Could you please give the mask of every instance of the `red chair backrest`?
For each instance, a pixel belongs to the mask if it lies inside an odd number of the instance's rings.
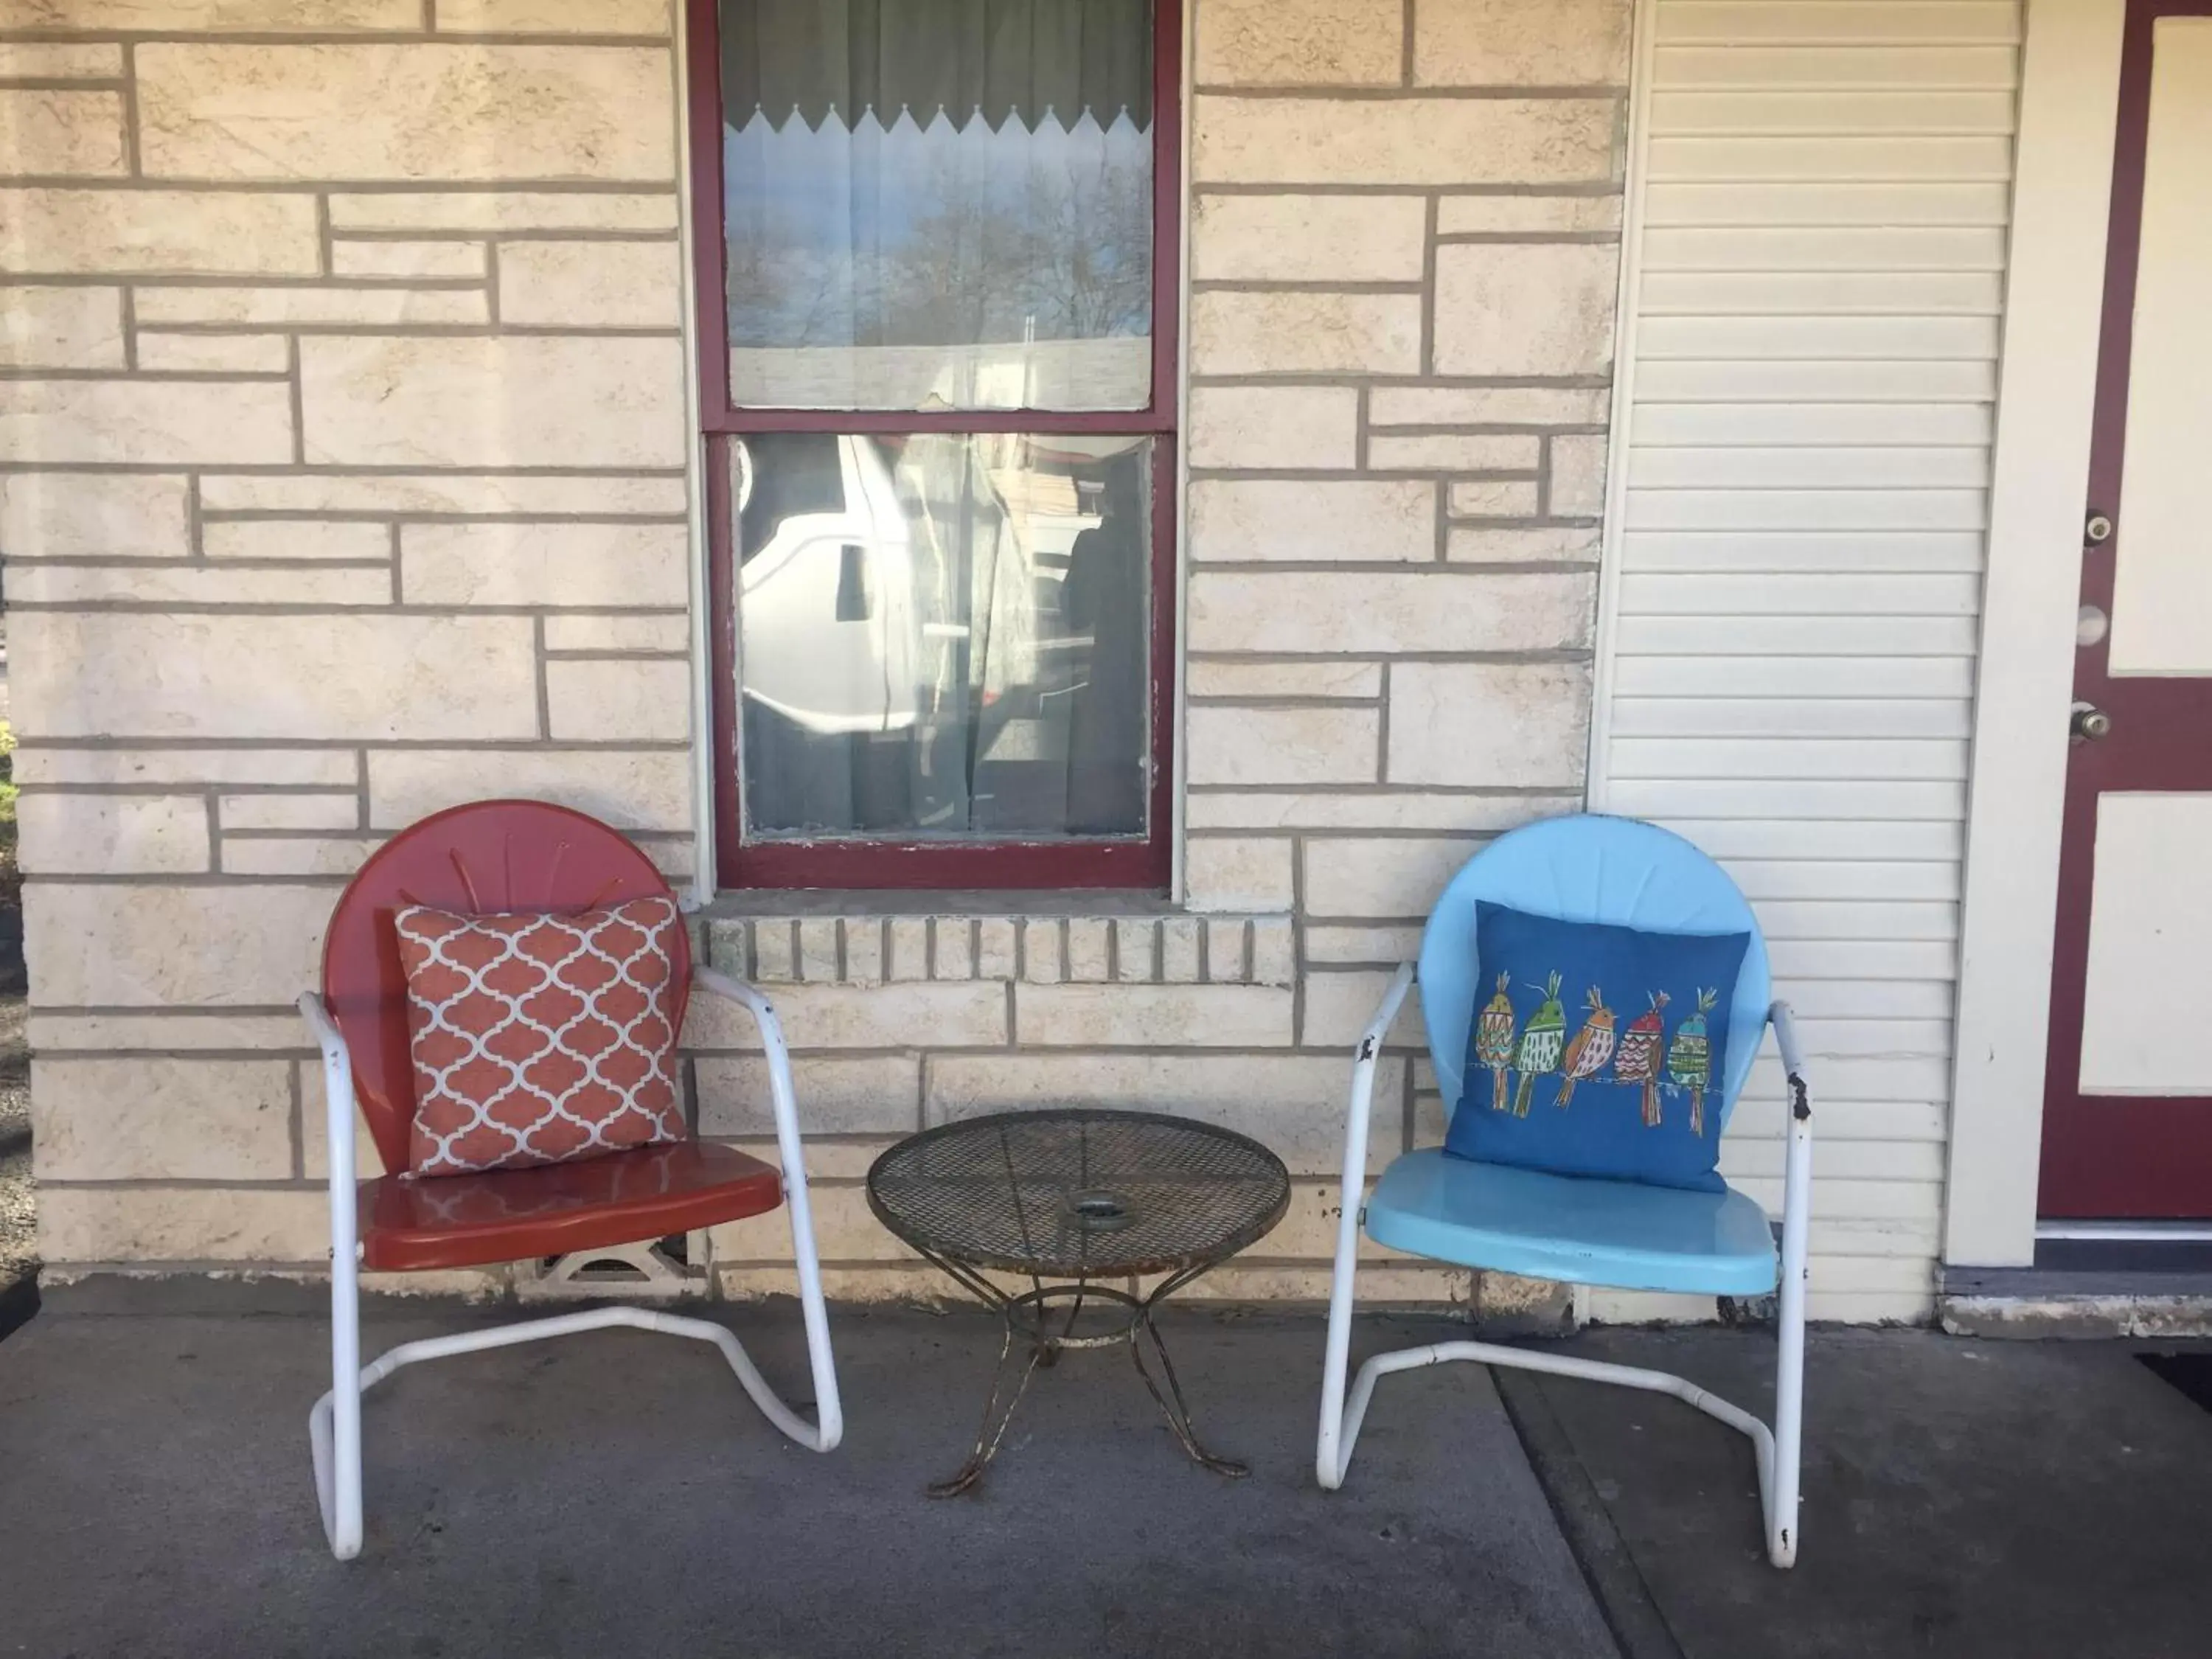
[[[424,904],[464,915],[594,910],[639,897],[673,896],[665,880],[641,849],[615,830],[579,811],[537,800],[497,799],[464,805],[428,817],[392,838],[364,864],[341,896],[326,933],[323,965],[324,996],[350,1051],[356,1097],[388,1171],[404,1170],[415,1103],[404,971],[398,951],[393,912],[406,904]],[[688,935],[681,925],[671,930],[675,972],[673,1020],[680,1030],[690,983]]]

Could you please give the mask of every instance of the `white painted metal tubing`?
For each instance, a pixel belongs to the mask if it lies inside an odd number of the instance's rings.
[[[1802,1451],[1802,1389],[1808,1244],[1812,1140],[1811,1111],[1802,1055],[1789,1004],[1777,1000],[1770,1010],[1791,1095],[1786,1135],[1784,1223],[1778,1291],[1778,1353],[1775,1412],[1776,1467],[1772,1491],[1765,1509],[1770,1560],[1778,1568],[1793,1565],[1797,1548]]]
[[[703,968],[696,971],[698,986],[745,1006],[759,1026],[769,1061],[786,1201],[789,1206],[810,1362],[817,1404],[816,1424],[810,1425],[775,1395],[732,1331],[710,1322],[633,1306],[605,1307],[399,1345],[363,1368],[359,1355],[357,1200],[354,1138],[356,1110],[348,1048],[319,996],[308,992],[297,1003],[322,1052],[325,1066],[332,1250],[332,1387],[311,1409],[309,1431],[319,1505],[331,1552],[341,1561],[358,1556],[362,1537],[361,1394],[402,1366],[456,1353],[481,1351],[600,1328],[627,1327],[709,1342],[720,1350],[749,1397],[781,1432],[807,1449],[827,1453],[842,1439],[842,1410],[829,1334],[787,1049],[771,1006],[759,993],[726,975]]]
[[[787,1047],[770,1001],[757,989],[714,969],[695,969],[696,986],[744,1006],[753,1017],[761,1034],[769,1070],[771,1097],[817,1406],[817,1450],[832,1450],[842,1438],[842,1407],[831,1348]]]
[[[357,1212],[355,1146],[356,1109],[348,1047],[319,995],[308,991],[296,1005],[317,1040],[324,1065],[331,1261],[331,1291],[332,1389],[311,1413],[310,1432],[322,1522],[333,1554],[339,1560],[352,1559],[360,1551],[363,1528],[361,1444]]]
[[[1376,1015],[1357,1046],[1341,1175],[1338,1234],[1332,1278],[1324,1376],[1316,1455],[1316,1476],[1324,1490],[1340,1486],[1350,1456],[1350,1437],[1339,1446],[1360,1221],[1361,1197],[1364,1194],[1374,1076],[1383,1041],[1413,981],[1414,966],[1402,964],[1388,986]],[[1364,1398],[1352,1419],[1350,1434],[1356,1437],[1358,1411],[1364,1411]]]
[[[1790,1006],[1778,1000],[1770,1009],[1790,1091],[1779,1285],[1779,1340],[1775,1427],[1684,1378],[1665,1372],[1473,1340],[1451,1341],[1376,1355],[1362,1364],[1346,1402],[1345,1387],[1358,1236],[1358,1195],[1362,1182],[1374,1062],[1380,1042],[1413,980],[1408,967],[1393,981],[1376,1018],[1358,1048],[1346,1152],[1342,1209],[1334,1274],[1316,1463],[1318,1482],[1326,1490],[1341,1486],[1378,1379],[1386,1375],[1439,1363],[1467,1361],[1577,1378],[1674,1396],[1753,1441],[1770,1561],[1779,1569],[1793,1565],[1796,1556],[1802,1421],[1802,1413],[1812,1131],[1802,1059]]]

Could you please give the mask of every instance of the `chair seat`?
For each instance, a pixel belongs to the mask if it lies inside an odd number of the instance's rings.
[[[1778,1257],[1767,1218],[1759,1203],[1735,1189],[1712,1194],[1553,1174],[1480,1163],[1425,1148],[1399,1158],[1385,1171],[1366,1206],[1365,1231],[1386,1248],[1459,1265],[1546,1279],[1626,1289],[1755,1297],[1773,1291],[1778,1283]]]
[[[360,1184],[358,1214],[363,1265],[369,1269],[402,1271],[455,1267],[564,1254],[656,1238],[767,1212],[782,1202],[781,1178],[776,1168],[747,1153],[714,1143],[687,1139],[573,1163],[479,1175],[408,1180],[389,1176]]]

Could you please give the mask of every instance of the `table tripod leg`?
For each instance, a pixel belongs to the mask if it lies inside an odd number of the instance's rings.
[[[1247,1464],[1209,1453],[1198,1441],[1188,1407],[1168,1350],[1153,1319],[1152,1308],[1147,1304],[1130,1333],[1130,1346],[1136,1369],[1167,1419],[1171,1430],[1188,1455],[1203,1467],[1228,1477],[1237,1478],[1249,1474]],[[1144,1344],[1148,1338],[1159,1363],[1162,1381],[1156,1381],[1145,1359]]]
[[[1008,1359],[1013,1350],[1016,1334],[1010,1310],[1006,1336],[994,1370],[975,1449],[960,1470],[946,1480],[931,1484],[926,1490],[931,1498],[953,1498],[974,1487],[999,1449],[1021,1396],[1046,1351],[1042,1344],[1029,1342],[1020,1369],[1001,1410],[999,1398],[1006,1383]]]

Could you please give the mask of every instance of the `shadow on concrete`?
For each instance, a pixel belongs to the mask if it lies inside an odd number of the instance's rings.
[[[1664,1631],[1644,1644],[1616,1618],[1629,1659],[1868,1658],[2026,1659],[2076,1655],[2104,1659],[2204,1659],[2212,1635],[2212,1417],[2136,1359],[2144,1343],[1978,1341],[1922,1331],[1836,1329],[1814,1332],[1808,1351],[1802,1550],[1795,1570],[1776,1572],[1762,1557],[1753,1459],[1742,1438],[1672,1401],[1559,1378],[1527,1379],[1557,1423],[1569,1455],[1565,1476],[1534,1437],[1538,1468],[1565,1513],[1592,1494],[1603,1510],[1595,1540],[1577,1540],[1608,1602],[1647,1598]],[[1771,1409],[1773,1340],[1764,1333],[1700,1329],[1587,1331],[1565,1346],[1583,1356],[1679,1372],[1764,1415]]]
[[[796,1449],[762,1422],[711,1349],[620,1330],[404,1370],[368,1397],[365,1554],[344,1566],[329,1559],[316,1519],[304,1432],[308,1406],[326,1384],[326,1325],[312,1316],[102,1312],[97,1291],[58,1288],[38,1321],[0,1347],[0,1559],[13,1577],[0,1641],[33,1654],[714,1655],[953,1659],[1018,1655],[1601,1659],[1616,1650],[1483,1370],[1450,1366],[1394,1378],[1343,1492],[1322,1494],[1311,1469],[1322,1331],[1317,1319],[1188,1313],[1168,1334],[1204,1432],[1254,1473],[1231,1482],[1187,1461],[1121,1349],[1072,1354],[1036,1379],[998,1462],[975,1496],[933,1502],[921,1488],[957,1467],[971,1443],[1000,1330],[983,1316],[845,1311],[832,1316],[849,1421],[846,1444],[825,1457]],[[778,1304],[722,1310],[775,1380],[805,1376],[795,1308]],[[368,1321],[368,1351],[485,1316],[419,1304]],[[1354,1351],[1438,1339],[1438,1322],[1364,1328]]]

